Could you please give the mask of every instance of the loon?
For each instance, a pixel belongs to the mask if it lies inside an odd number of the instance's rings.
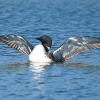
[[[1,43],[5,43],[6,44],[12,48],[14,48],[21,52],[22,53],[26,54],[27,56],[28,54],[29,61],[32,62],[51,62],[49,63],[54,62],[63,62],[67,60],[75,55],[76,55],[84,51],[92,49],[99,48],[100,46],[100,38],[88,36],[72,36],[67,39],[64,43],[55,50],[51,50],[50,52],[50,49],[52,45],[52,41],[51,37],[47,35],[43,35],[37,38],[35,38],[41,42],[41,44],[39,44],[35,46],[34,46],[22,36],[10,34],[8,35],[1,35],[0,37],[0,41]]]

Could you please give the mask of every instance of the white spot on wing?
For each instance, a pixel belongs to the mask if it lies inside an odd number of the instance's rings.
[[[81,38],[83,39],[83,44],[87,44],[87,41],[85,37]]]
[[[74,37],[70,37],[69,40],[76,41],[78,40]]]

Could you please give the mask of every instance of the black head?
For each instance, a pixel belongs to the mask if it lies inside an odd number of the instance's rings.
[[[48,53],[48,49],[51,48],[52,44],[52,40],[51,37],[48,36],[48,35],[44,35],[38,38],[35,38],[39,40],[40,40],[42,44],[45,48]]]

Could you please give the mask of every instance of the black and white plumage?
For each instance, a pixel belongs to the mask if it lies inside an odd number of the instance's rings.
[[[14,48],[18,50],[22,53],[24,53],[28,55],[29,55],[34,48],[32,45],[32,44],[29,43],[24,37],[15,35],[4,35],[0,36],[0,42],[2,42],[6,44],[12,48]]]
[[[55,59],[57,60],[60,61],[63,60],[61,59],[66,60],[72,57],[77,54],[79,54],[79,53],[87,50],[94,49],[100,47],[100,38],[93,37],[87,36],[77,37],[79,36],[71,36],[73,37],[69,37],[66,42],[61,45],[58,49],[53,52],[54,57],[59,59]]]
[[[83,51],[100,47],[100,38],[93,37],[87,36],[80,37],[76,36],[73,36],[67,39],[67,41],[62,44],[59,48],[53,51],[49,51],[49,47],[50,49],[52,45],[52,40],[48,35],[44,35],[38,38],[37,39],[41,41],[42,44],[41,44],[34,46],[25,39],[24,37],[15,35],[2,35],[4,36],[0,36],[0,42],[4,43],[13,48],[17,49],[22,53],[24,53],[28,55],[30,61],[33,62],[54,62],[52,61],[59,62],[63,62],[70,58],[71,57]]]

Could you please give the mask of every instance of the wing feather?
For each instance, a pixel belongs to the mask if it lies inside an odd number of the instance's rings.
[[[57,59],[59,58],[60,60],[63,59],[65,60],[71,58],[69,57],[73,57],[75,55],[79,54],[79,53],[87,50],[94,49],[100,47],[100,38],[86,36],[82,37],[73,36],[73,37],[68,38],[68,40],[61,46],[56,50],[53,52],[53,54],[56,60]]]
[[[15,35],[3,35],[1,36],[0,37],[0,42],[7,44],[9,47],[14,48],[18,50],[22,53],[24,53],[28,55],[29,55],[31,51],[32,51],[34,47],[33,48],[32,44],[29,43],[24,37]]]

